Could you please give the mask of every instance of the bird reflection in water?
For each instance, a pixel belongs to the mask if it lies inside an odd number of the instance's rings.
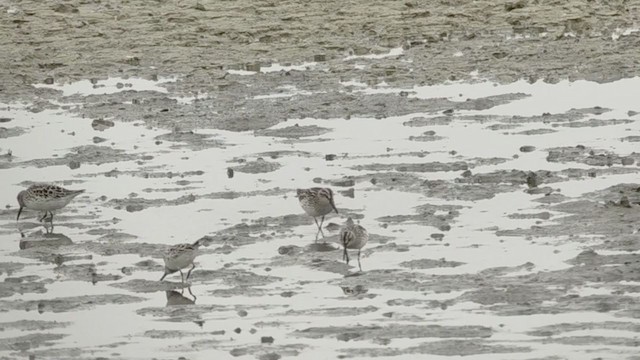
[[[197,297],[191,292],[191,287],[188,287],[187,289],[192,298],[190,298],[184,295],[184,288],[180,291],[173,290],[169,290],[165,291],[167,300],[166,307],[175,306],[195,305]],[[202,328],[205,322],[204,320],[196,320],[192,321],[201,328]]]
[[[195,305],[197,297],[191,292],[191,287],[187,288],[189,294],[191,295],[192,299],[184,295],[184,287],[180,292],[175,290],[168,290],[165,292],[167,301],[166,305],[167,307],[171,306],[184,305]]]

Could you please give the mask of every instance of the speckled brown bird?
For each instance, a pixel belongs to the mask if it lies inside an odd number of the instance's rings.
[[[51,223],[53,220],[53,211],[58,210],[63,208],[77,196],[84,192],[86,190],[69,190],[56,185],[44,184],[34,184],[19,193],[17,199],[20,207],[16,220],[19,220],[21,213],[24,208],[35,210],[45,211],[45,215],[40,218],[40,221],[44,220],[49,214]]]
[[[297,189],[297,196],[301,206],[306,213],[314,218],[314,220],[318,228],[318,233],[316,233],[316,242],[320,233],[324,238],[324,234],[322,231],[322,226],[325,216],[332,211],[338,212],[334,202],[333,191],[329,188],[313,187],[315,188],[303,189]],[[317,222],[317,217],[321,217],[320,223]]]

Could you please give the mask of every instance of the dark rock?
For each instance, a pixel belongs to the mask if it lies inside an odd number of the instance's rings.
[[[272,344],[274,342],[274,338],[270,336],[265,336],[261,337],[261,343],[266,344]]]
[[[101,119],[96,119],[94,120],[93,120],[91,125],[93,129],[98,131],[102,131],[109,128],[114,126],[115,125],[113,121]]]

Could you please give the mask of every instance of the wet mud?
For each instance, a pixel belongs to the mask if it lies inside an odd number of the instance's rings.
[[[284,358],[469,357],[476,359],[637,359],[640,309],[640,201],[638,136],[638,67],[628,66],[640,43],[637,3],[567,2],[560,6],[528,1],[500,3],[464,2],[335,3],[267,2],[50,2],[27,1],[1,4],[0,77],[0,301],[0,359],[46,359],[239,358],[273,360]],[[38,211],[27,209],[17,222],[17,192],[41,180],[87,191],[45,223]],[[327,185],[333,189],[338,212],[327,215],[320,232],[298,204],[296,189]],[[159,282],[164,270],[163,254],[171,245],[199,240],[203,243],[187,283],[176,273]],[[367,229],[371,237],[361,252],[351,249],[349,265],[344,261],[338,231],[349,216]]]

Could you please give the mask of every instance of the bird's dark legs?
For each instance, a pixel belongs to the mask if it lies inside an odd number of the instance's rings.
[[[320,224],[318,224],[316,217],[313,217],[316,224],[318,228],[318,232],[316,233],[316,237],[315,241],[317,242],[318,238],[318,235],[321,234],[324,239],[325,236],[322,230],[322,225],[324,221],[324,216],[322,216]]]
[[[359,269],[362,273],[362,266],[361,268],[360,257],[361,251],[359,248],[358,253],[358,261]]]
[[[180,269],[179,271],[181,275],[181,282],[184,283],[184,275],[182,271]]]
[[[343,253],[343,260],[346,261],[347,266],[348,265],[350,260],[348,254],[347,248],[345,246]]]
[[[47,218],[48,218],[51,223],[52,223],[53,219],[53,213],[50,211],[45,211],[44,215],[38,220],[41,222]],[[49,218],[47,217],[50,216]]]
[[[192,271],[195,267],[195,264],[192,264],[192,266],[188,272],[187,275],[186,279],[188,280]]]
[[[323,215],[321,219],[321,221],[319,227],[318,227],[321,234],[323,238],[325,237],[323,231],[322,232],[322,227],[324,220],[325,216]]]
[[[317,221],[316,217],[313,217],[315,223],[318,228],[318,232],[316,234],[315,241],[316,243],[318,239],[318,235],[320,234],[320,226]]]

